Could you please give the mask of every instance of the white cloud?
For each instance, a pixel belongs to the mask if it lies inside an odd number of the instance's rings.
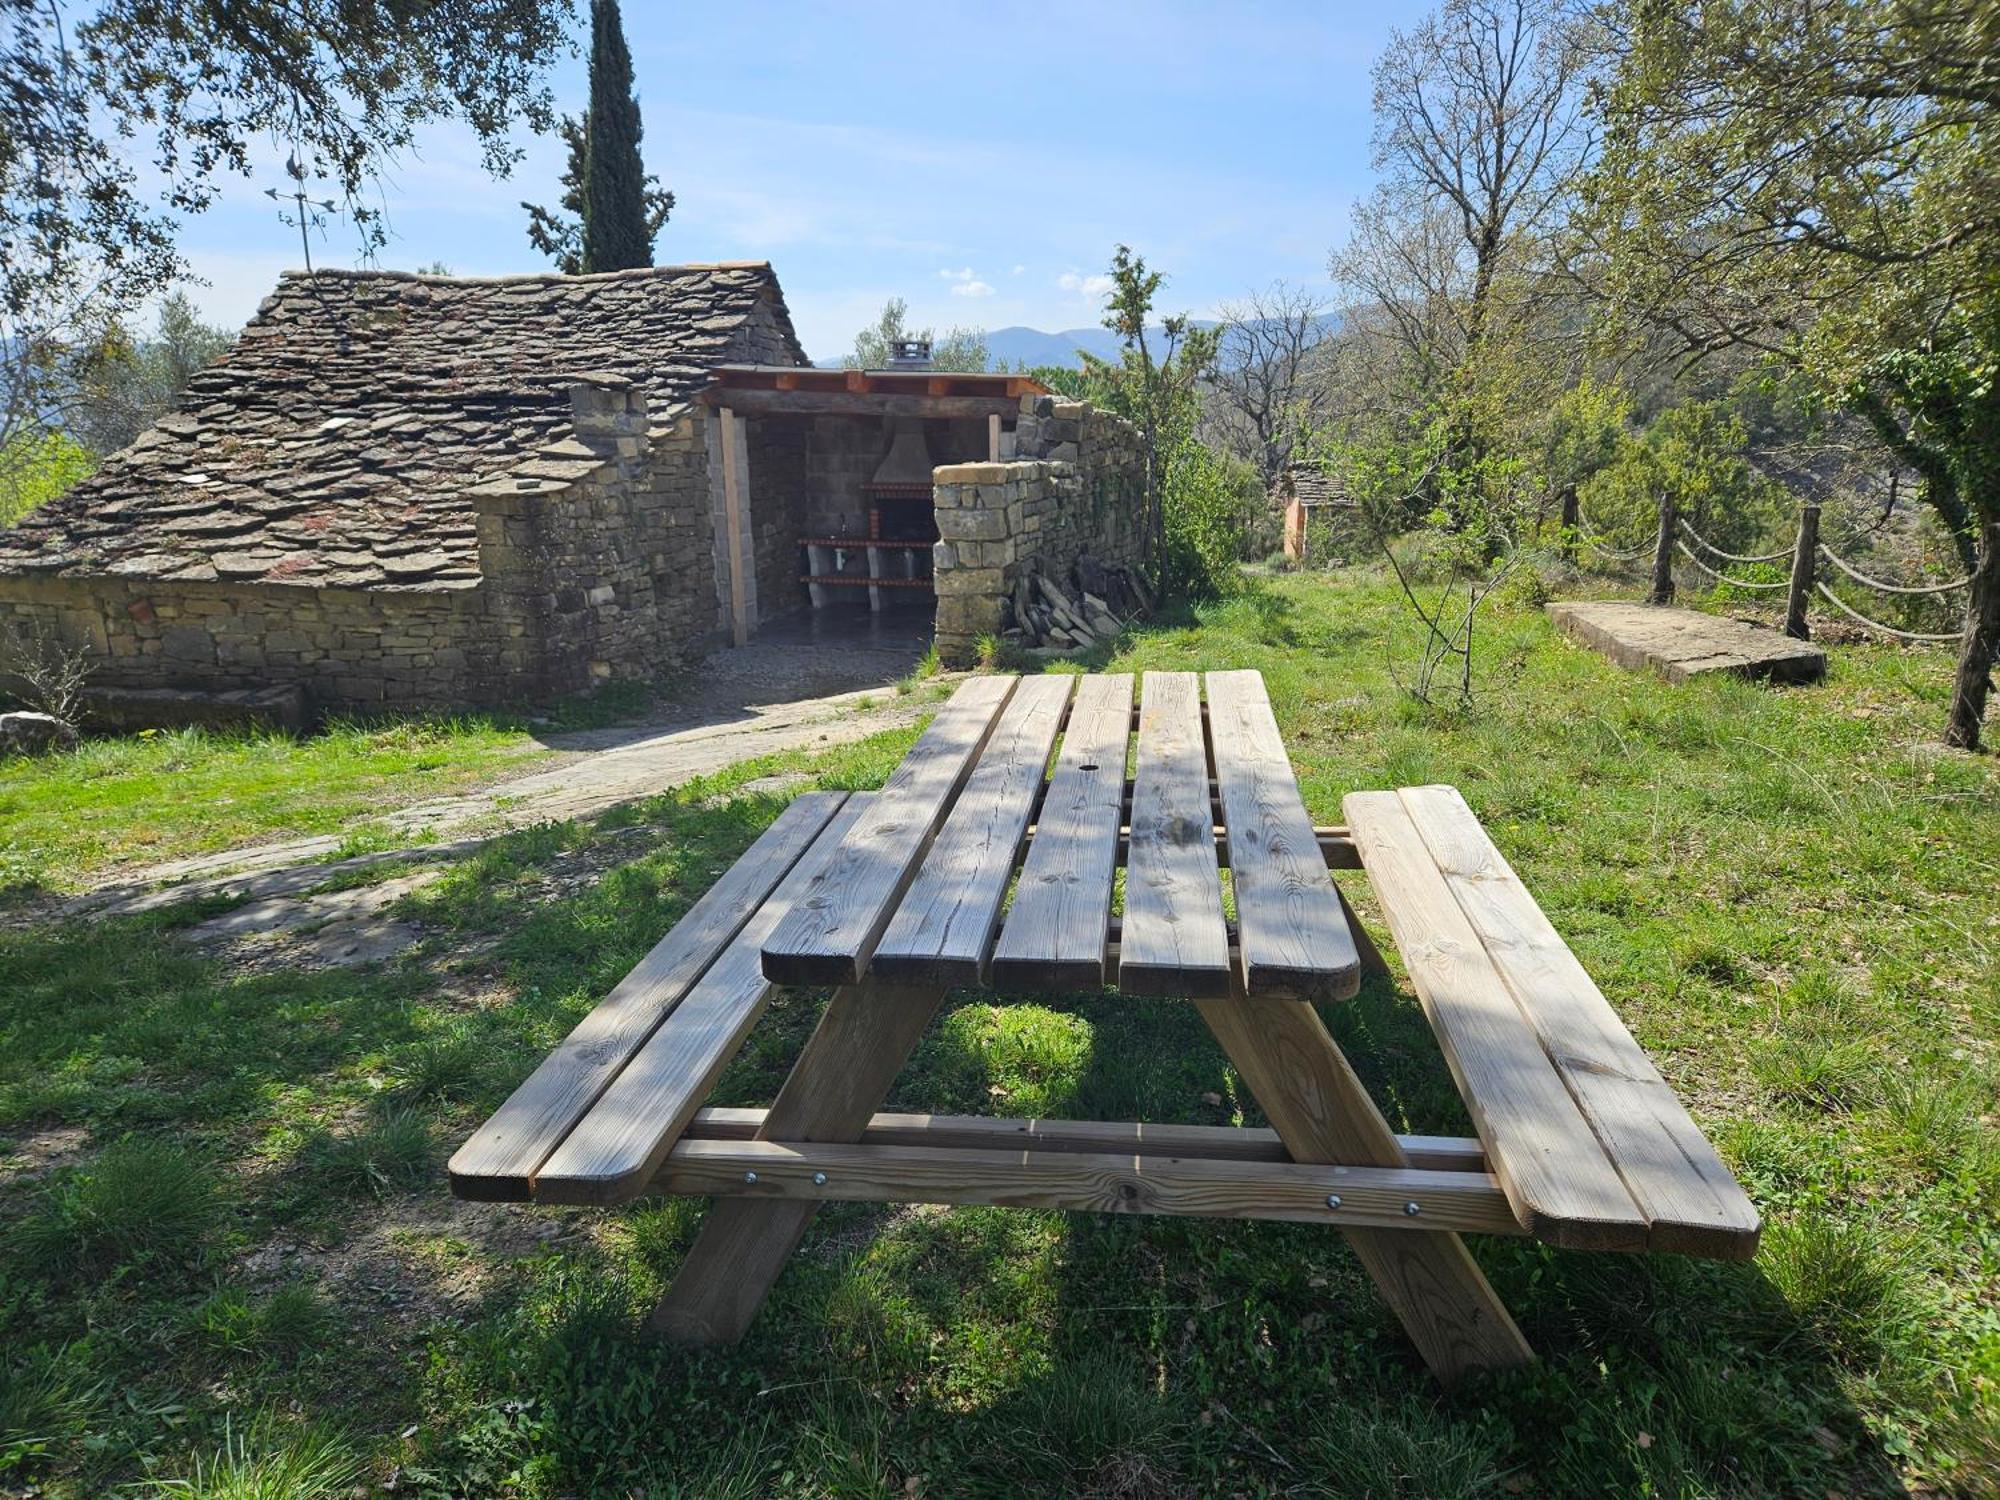
[[[985,281],[974,279],[955,283],[950,289],[952,295],[960,297],[981,298],[993,295],[996,289]]]
[[[1087,297],[1097,298],[1105,296],[1113,289],[1114,283],[1110,275],[1100,274],[1086,276],[1074,271],[1059,276],[1057,284],[1062,290],[1077,293]]]
[[[1018,277],[1026,273],[1027,267],[1023,264],[1017,264],[1012,267],[1011,274]]]
[[[939,278],[949,281],[960,282],[969,282],[975,279],[975,272],[972,267],[968,266],[961,269],[942,269],[937,272]]]

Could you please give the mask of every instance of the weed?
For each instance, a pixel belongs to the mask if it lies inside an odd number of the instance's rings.
[[[1907,1251],[1875,1227],[1847,1225],[1818,1212],[1765,1227],[1759,1261],[1797,1326],[1845,1361],[1857,1364],[1877,1355],[1911,1325],[1912,1309],[1906,1296]]]
[[[184,1265],[198,1257],[217,1227],[222,1205],[213,1168],[204,1158],[182,1147],[158,1141],[142,1140],[112,1144],[88,1165],[71,1172],[43,1192],[40,1205],[14,1226],[11,1235],[12,1247],[28,1265],[49,1274],[73,1274],[117,1268]]]
[[[210,1456],[196,1458],[187,1476],[148,1479],[138,1486],[149,1493],[192,1500],[327,1500],[344,1495],[362,1476],[363,1464],[344,1440],[331,1433],[311,1428],[292,1429],[269,1415],[257,1418],[245,1432],[226,1431],[221,1447]]]
[[[1309,1493],[1347,1500],[1468,1500],[1497,1493],[1505,1475],[1496,1442],[1472,1423],[1452,1419],[1419,1399],[1370,1406],[1357,1403],[1331,1404],[1307,1436],[1305,1448],[1312,1461]]]
[[[310,1138],[302,1154],[303,1165],[313,1181],[339,1194],[367,1192],[379,1195],[392,1188],[416,1182],[426,1170],[433,1149],[432,1125],[427,1117],[412,1107],[391,1104],[372,1113],[358,1126],[343,1132],[323,1131]]]

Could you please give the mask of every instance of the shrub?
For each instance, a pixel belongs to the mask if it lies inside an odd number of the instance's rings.
[[[1161,481],[1162,534],[1160,563],[1163,592],[1169,598],[1208,599],[1230,593],[1237,585],[1237,564],[1250,521],[1263,500],[1253,470],[1189,437],[1179,442],[1166,454]]]

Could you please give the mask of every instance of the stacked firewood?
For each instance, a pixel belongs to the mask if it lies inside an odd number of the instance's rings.
[[[1085,649],[1101,641],[1117,637],[1128,619],[1151,609],[1151,596],[1143,577],[1124,565],[1105,565],[1086,557],[1078,559],[1066,586],[1039,572],[1023,574],[1016,582],[1013,599],[1014,625],[1002,634],[1008,643],[1041,656],[1052,656]]]

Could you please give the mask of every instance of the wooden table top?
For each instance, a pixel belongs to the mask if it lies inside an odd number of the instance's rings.
[[[1117,988],[1127,993],[1203,999],[1242,995],[1321,1000],[1349,997],[1359,985],[1359,956],[1257,671],[977,677],[964,682],[843,837],[838,851],[761,946],[764,976],[788,984],[848,984],[868,976],[894,983],[991,986],[1033,991]]]

